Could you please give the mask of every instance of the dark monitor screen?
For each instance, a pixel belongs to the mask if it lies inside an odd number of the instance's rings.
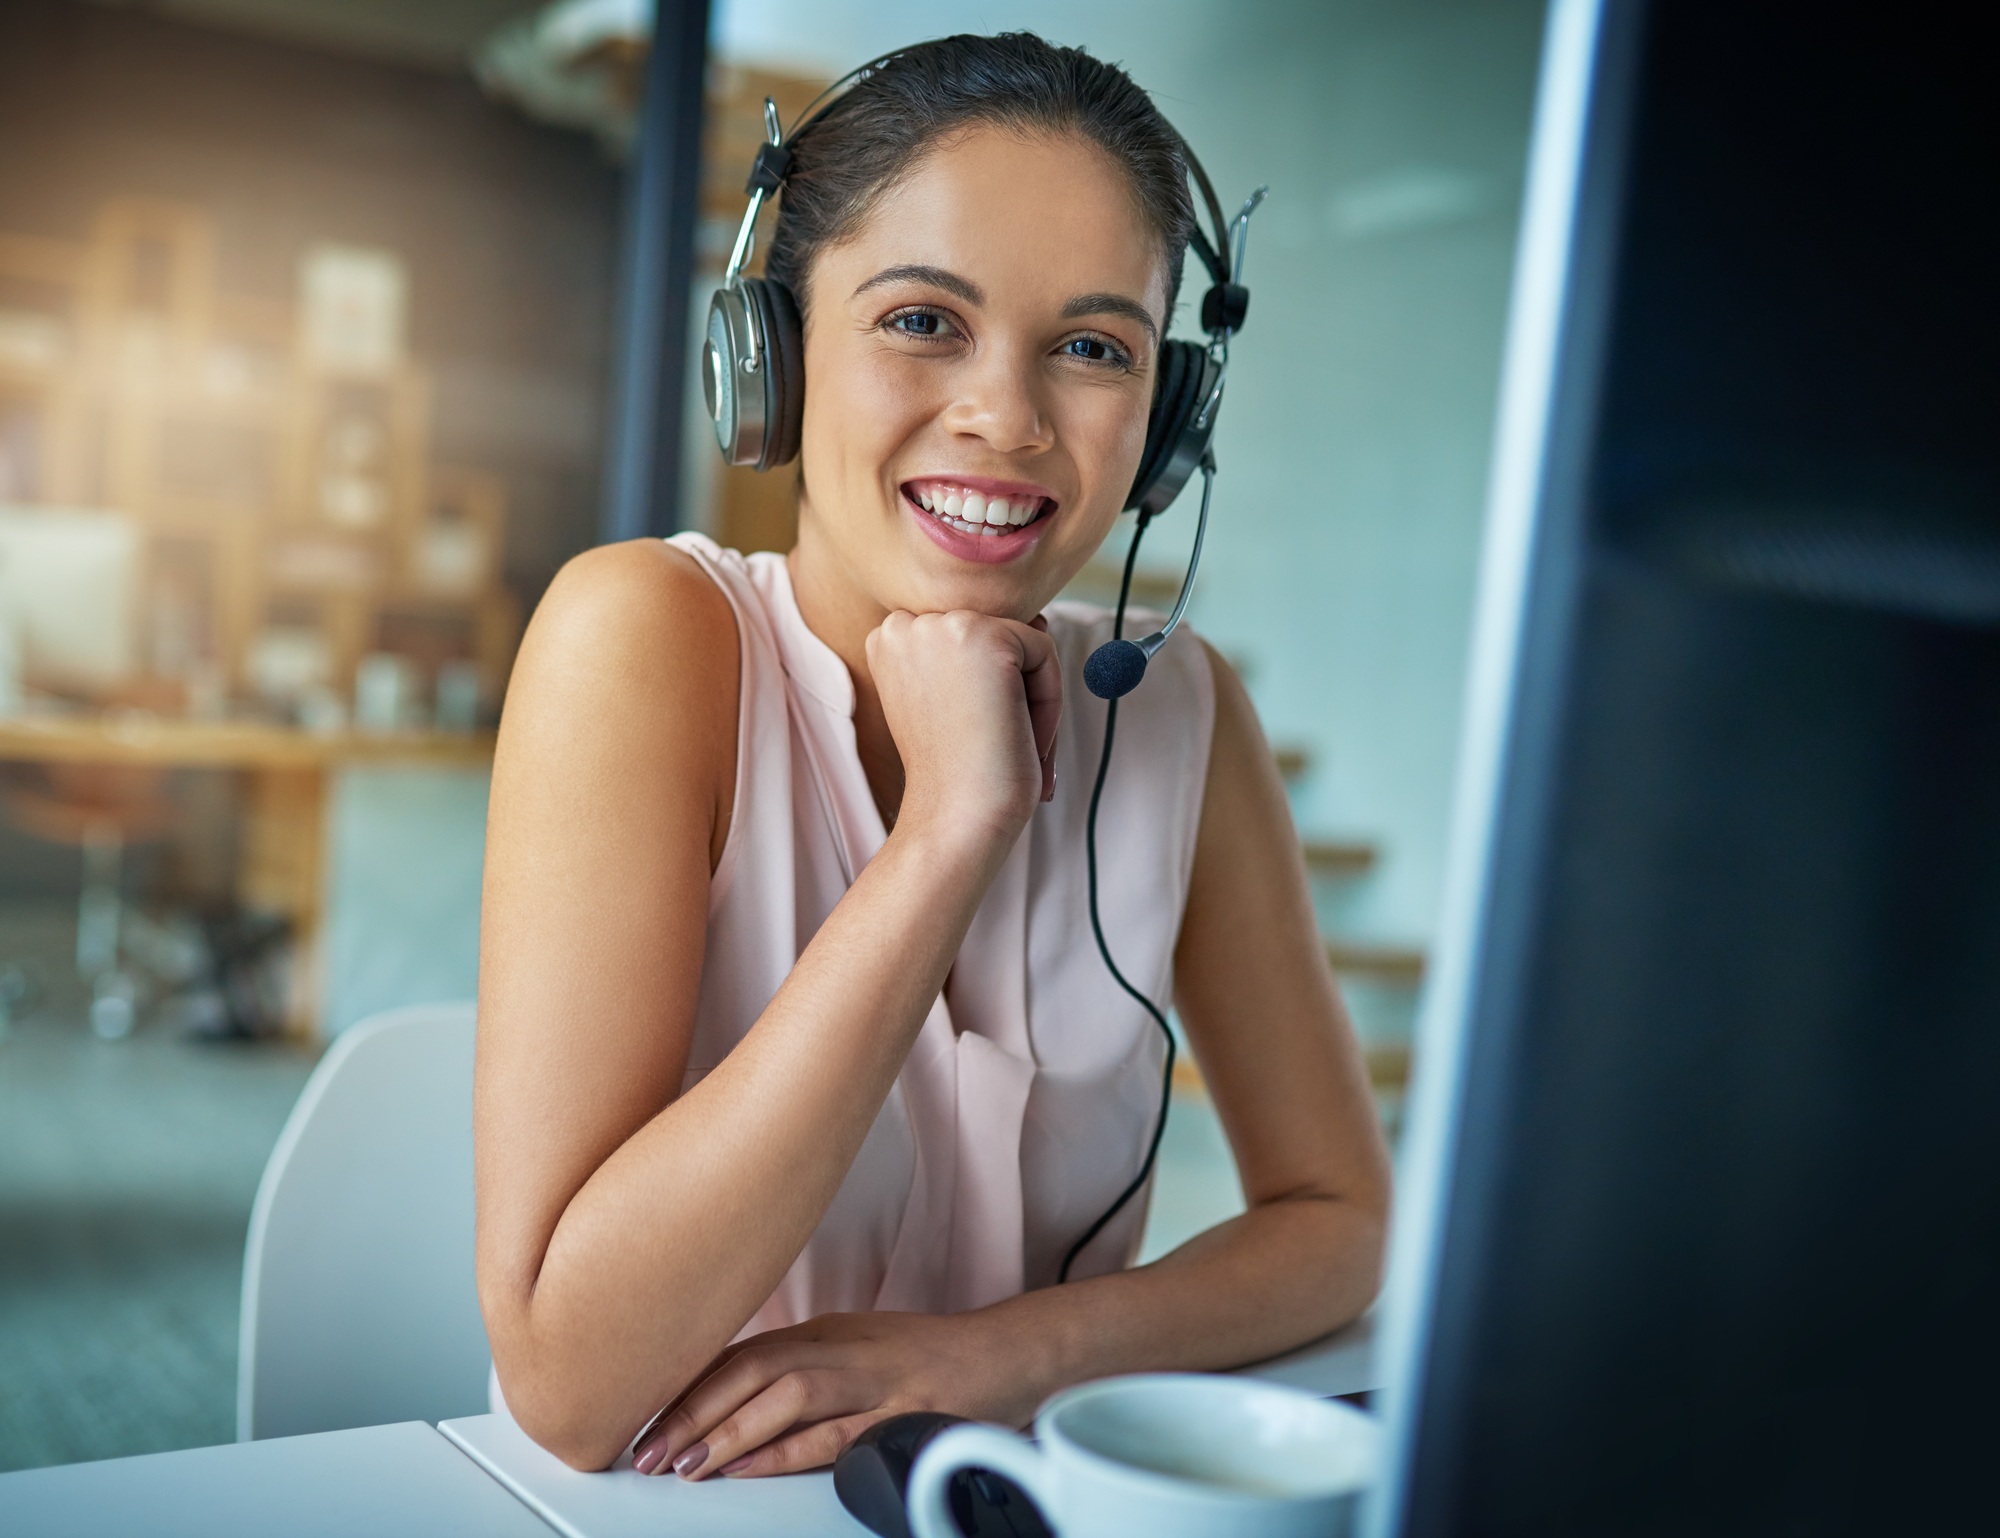
[[[1914,1533],[2000,1529],[2000,1496],[1984,1476],[2000,1422],[1992,1374],[2000,1295],[2000,281],[1993,79],[1986,49],[1949,8],[1559,0],[1552,7],[1506,369],[1445,926],[1419,1043],[1417,1095],[1388,1305],[1390,1469],[1372,1517],[1378,1535]]]

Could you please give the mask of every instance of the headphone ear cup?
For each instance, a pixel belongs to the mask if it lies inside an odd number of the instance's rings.
[[[742,369],[743,359],[757,349],[758,312],[739,284],[718,288],[711,297],[701,364],[703,394],[718,448],[727,464],[741,466],[754,463],[763,450],[766,420],[762,380]]]
[[[1203,345],[1175,340],[1162,343],[1156,387],[1149,415],[1146,443],[1125,508],[1158,513],[1173,501],[1204,453],[1213,427],[1214,414],[1198,429],[1193,422],[1214,386],[1215,367]]]
[[[766,376],[763,382],[766,411],[762,448],[753,468],[763,471],[792,462],[799,452],[803,402],[802,326],[795,301],[786,285],[769,279],[750,278],[739,281],[750,300],[757,308],[765,342]]]

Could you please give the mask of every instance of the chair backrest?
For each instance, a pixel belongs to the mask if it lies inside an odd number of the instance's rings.
[[[246,1245],[238,1382],[238,1439],[249,1440],[416,1419],[430,1420],[484,1413],[490,1356],[475,1292],[472,1151],[473,1005],[458,1003],[401,1008],[374,1016],[345,1031],[317,1066],[277,1141],[256,1196]]]

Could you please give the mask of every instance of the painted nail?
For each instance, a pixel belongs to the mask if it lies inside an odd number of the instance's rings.
[[[725,1476],[729,1476],[741,1473],[747,1470],[751,1464],[754,1454],[744,1454],[723,1467],[719,1472]]]
[[[664,1461],[667,1444],[664,1438],[659,1438],[645,1444],[634,1456],[633,1467],[639,1474],[652,1474]]]
[[[675,1473],[684,1478],[688,1477],[699,1470],[707,1459],[709,1450],[706,1441],[701,1441],[686,1449],[673,1460],[672,1466]]]

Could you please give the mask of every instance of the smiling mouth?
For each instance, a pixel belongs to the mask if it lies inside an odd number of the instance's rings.
[[[996,538],[1018,532],[1054,512],[1057,504],[1052,497],[1029,495],[996,496],[944,481],[905,482],[902,493],[921,511],[960,534],[986,538]]]

